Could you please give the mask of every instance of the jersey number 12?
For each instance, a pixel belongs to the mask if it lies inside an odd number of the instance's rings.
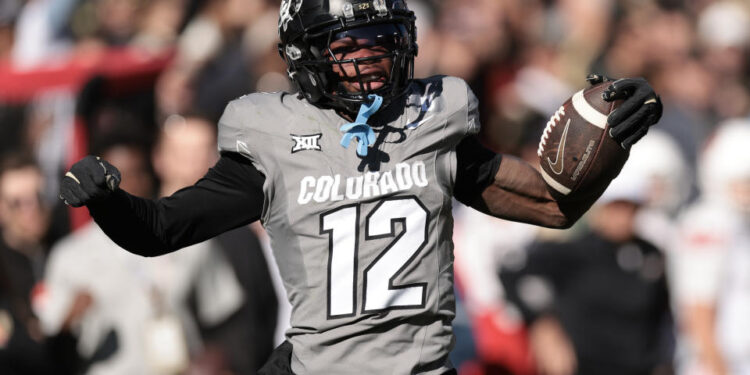
[[[416,197],[401,197],[380,201],[365,219],[365,241],[393,237],[393,239],[364,271],[362,313],[373,313],[388,309],[424,308],[425,303],[427,283],[394,286],[394,281],[407,267],[427,243],[427,227],[429,214],[427,210]],[[355,204],[342,207],[321,215],[321,235],[329,235],[328,292],[328,318],[334,318],[355,316],[360,220],[360,204]],[[396,223],[401,223],[401,230],[398,234]]]

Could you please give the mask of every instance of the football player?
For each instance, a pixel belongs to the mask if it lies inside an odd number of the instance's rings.
[[[118,245],[142,256],[157,256],[212,237],[224,231],[260,220],[268,231],[293,310],[287,339],[260,372],[268,374],[438,374],[455,373],[448,358],[453,340],[451,321],[454,317],[452,221],[451,206],[453,197],[488,215],[560,229],[572,225],[592,203],[567,205],[552,198],[542,177],[533,167],[510,156],[497,155],[481,147],[475,136],[480,131],[477,100],[464,81],[452,77],[412,78],[414,59],[417,54],[415,17],[403,0],[283,0],[279,19],[280,51],[299,93],[255,93],[230,102],[219,124],[220,160],[198,183],[157,201],[137,198],[118,188],[119,172],[105,161],[90,155],[74,165],[62,181],[61,198],[73,206],[86,205],[96,221]],[[642,78],[613,81],[607,98],[626,100],[609,119],[614,130],[611,135],[627,148],[660,118],[661,108],[651,87]]]

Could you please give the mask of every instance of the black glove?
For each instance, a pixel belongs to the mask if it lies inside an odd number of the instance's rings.
[[[94,156],[89,155],[74,164],[64,177],[61,183],[59,198],[63,200],[66,204],[75,207],[79,207],[106,198],[109,194],[117,189],[121,180],[120,172],[116,168],[106,161]]]
[[[627,78],[615,80],[602,94],[604,101],[624,100],[608,117],[609,135],[625,149],[629,150],[631,146],[647,134],[649,127],[657,123],[661,117],[663,110],[661,100],[647,81],[642,78]],[[593,85],[612,80],[602,75],[589,75],[586,80]]]

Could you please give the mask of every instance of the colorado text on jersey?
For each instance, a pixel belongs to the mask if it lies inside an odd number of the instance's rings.
[[[306,175],[300,182],[300,190],[298,200],[299,205],[305,205],[313,201],[320,203],[330,201],[357,200],[361,198],[371,198],[408,190],[414,186],[421,187],[428,187],[428,181],[425,164],[421,160],[413,163],[398,163],[393,170],[384,172],[367,172],[363,175],[352,177],[347,177],[343,185],[341,175],[315,177]]]

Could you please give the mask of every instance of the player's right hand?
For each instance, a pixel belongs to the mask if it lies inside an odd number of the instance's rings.
[[[603,100],[610,102],[616,100],[624,101],[608,115],[609,135],[627,151],[646,134],[651,126],[655,125],[662,116],[663,106],[659,96],[644,78],[627,78],[614,80],[602,75],[592,74],[587,77],[587,81],[592,85],[607,82],[611,83],[603,94]]]
[[[61,183],[59,198],[66,204],[75,207],[79,207],[106,198],[109,194],[117,189],[121,180],[121,174],[116,168],[106,161],[94,156],[89,155],[74,164],[71,168],[65,175]]]

